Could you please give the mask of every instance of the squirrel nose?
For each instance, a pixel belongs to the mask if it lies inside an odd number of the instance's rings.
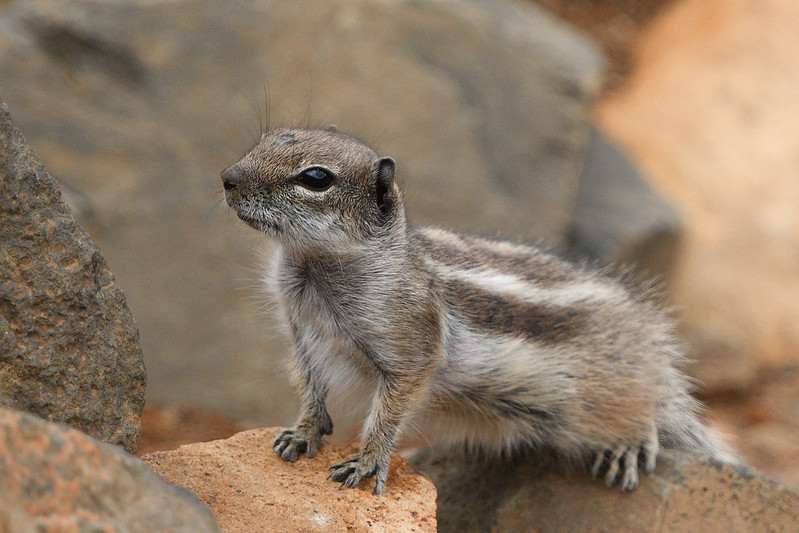
[[[239,166],[235,165],[227,168],[221,172],[220,176],[222,180],[224,189],[227,191],[235,189],[240,185],[244,178],[245,173]]]

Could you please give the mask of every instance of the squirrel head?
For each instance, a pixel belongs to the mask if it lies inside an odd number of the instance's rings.
[[[394,181],[395,163],[391,158],[378,156],[375,151],[360,141],[329,127],[325,129],[275,129],[265,133],[254,147],[240,161],[224,170],[221,175],[227,203],[244,222],[290,246],[340,251],[389,234],[392,227],[405,222],[400,190]]]

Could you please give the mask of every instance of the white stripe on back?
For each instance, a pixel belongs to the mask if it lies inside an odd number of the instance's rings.
[[[456,268],[428,259],[427,264],[435,274],[444,279],[464,282],[491,293],[510,297],[527,303],[557,307],[566,307],[587,301],[606,301],[622,295],[618,287],[601,284],[593,280],[585,280],[551,286],[541,286],[515,275],[484,267],[468,269]]]

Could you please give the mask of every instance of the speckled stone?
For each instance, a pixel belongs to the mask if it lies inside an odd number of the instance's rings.
[[[41,533],[72,532],[213,533],[218,531],[212,513],[188,491],[169,484],[160,478],[139,460],[117,447],[101,442],[60,424],[50,423],[29,414],[0,408],[0,531],[18,533],[37,532]]]
[[[399,455],[392,456],[386,489],[381,495],[372,495],[374,480],[364,480],[358,488],[341,490],[339,484],[328,480],[329,466],[354,452],[355,448],[343,450],[327,443],[313,460],[303,456],[295,463],[285,462],[272,452],[272,443],[281,430],[277,427],[243,431],[225,440],[185,445],[176,450],[147,454],[142,459],[157,473],[172,483],[188,488],[214,511],[221,529],[229,533],[248,533],[254,531],[287,532],[339,531],[436,532],[436,491],[431,481],[412,467]]]
[[[8,107],[3,103],[0,107],[0,268],[0,404],[32,413],[49,420],[65,423],[103,441],[134,450],[139,438],[141,410],[143,406],[146,376],[137,328],[123,294],[94,242],[76,223],[61,197],[57,184],[31,150],[11,120]]]

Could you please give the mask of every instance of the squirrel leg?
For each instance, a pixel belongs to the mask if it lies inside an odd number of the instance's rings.
[[[300,415],[294,427],[286,429],[278,436],[273,445],[273,451],[283,459],[292,462],[296,461],[301,453],[305,453],[310,459],[314,457],[321,445],[322,436],[332,434],[333,428],[333,423],[326,409],[327,387],[316,379],[301,352],[299,352],[296,362],[300,375],[300,382],[302,395]]]
[[[377,392],[368,418],[364,427],[359,453],[331,466],[332,471],[328,478],[339,483],[344,487],[355,487],[364,478],[376,476],[374,494],[380,494],[384,490],[389,466],[390,456],[399,435],[401,424],[409,412],[421,386],[417,381],[396,376],[383,375],[380,380]]]

